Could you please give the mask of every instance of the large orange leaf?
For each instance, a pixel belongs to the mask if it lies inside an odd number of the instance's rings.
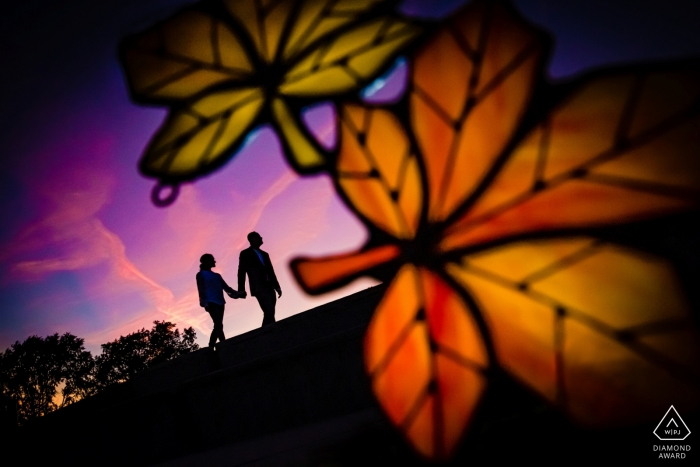
[[[371,269],[397,259],[400,254],[400,249],[392,244],[382,246],[355,253],[344,254],[316,259],[312,258],[297,258],[292,261],[290,266],[297,280],[308,293],[316,294],[331,290],[346,284],[362,275],[366,275]]]
[[[472,295],[480,306],[490,330],[499,364],[579,422],[593,426],[610,426],[646,420],[663,413],[671,401],[689,407],[698,406],[700,371],[700,338],[679,282],[671,267],[661,259],[588,238],[561,238],[563,239],[519,242],[464,257],[460,264],[450,264],[447,269]]]
[[[426,168],[430,195],[429,218],[433,222],[444,220],[458,208],[476,188],[504,151],[524,113],[540,71],[545,41],[539,33],[521,20],[510,8],[499,2],[474,2],[434,36],[426,47],[414,58],[410,98],[411,121]]]
[[[598,227],[699,209],[700,177],[700,63],[694,62],[628,67],[590,74],[564,84],[550,85],[540,73],[547,42],[502,2],[475,1],[449,20],[413,58],[407,98],[385,109],[346,104],[340,110],[340,149],[332,174],[342,197],[369,227],[372,237],[359,253],[294,262],[296,277],[308,292],[327,290],[367,273],[391,282],[366,333],[365,360],[377,398],[391,420],[416,450],[431,460],[448,459],[468,423],[485,381],[484,367],[500,366],[581,424],[606,427],[656,418],[672,400],[697,409],[700,398],[700,335],[672,266],[661,259],[593,238]]]
[[[509,160],[470,210],[447,230],[441,246],[446,250],[535,231],[586,227],[632,221],[668,213],[697,209],[700,198],[700,141],[700,66],[694,62],[663,67],[647,66],[630,70],[610,71],[587,78],[533,130],[513,152]]]
[[[378,306],[365,337],[365,363],[372,380],[374,392],[389,418],[417,450],[427,457],[437,459],[447,459],[454,451],[469,421],[486,383],[483,371],[488,366],[488,357],[476,323],[469,308],[454,290],[435,274],[423,269],[407,265],[397,275]]]

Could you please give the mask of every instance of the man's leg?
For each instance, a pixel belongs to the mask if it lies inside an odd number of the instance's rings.
[[[256,298],[264,314],[264,318],[262,324],[263,327],[269,324],[275,323],[275,312],[276,296],[274,290],[270,289],[271,290],[261,291],[256,294]]]
[[[213,346],[218,338],[222,342],[226,339],[223,331],[223,327],[224,305],[214,304],[213,303],[208,305],[207,310],[212,318],[214,324],[214,328],[210,336],[209,347]]]

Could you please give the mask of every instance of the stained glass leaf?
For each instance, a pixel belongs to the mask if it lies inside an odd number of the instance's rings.
[[[141,161],[141,170],[146,174],[166,179],[175,178],[181,180],[191,178],[193,174],[210,172],[219,166],[230,157],[234,148],[239,145],[252,126],[263,105],[264,99],[262,90],[258,88],[245,88],[208,94],[180,111],[173,112],[152,140]]]
[[[171,112],[166,122],[152,140],[140,164],[142,172],[173,186],[183,180],[190,180],[212,171],[232,156],[249,130],[256,124],[270,122],[276,129],[288,161],[300,173],[316,172],[327,167],[328,150],[317,142],[301,122],[301,112],[312,100],[352,93],[361,89],[394,60],[400,52],[424,30],[414,21],[398,16],[393,9],[398,2],[393,0],[273,0],[216,0],[200,2],[143,33],[127,38],[121,46],[121,55],[132,96],[139,102],[171,105]],[[194,107],[211,104],[211,99],[222,99],[225,110],[202,112]],[[234,94],[257,89],[255,100],[242,103]]]
[[[139,102],[154,103],[187,99],[213,86],[230,81],[241,81],[251,76],[254,70],[251,60],[236,33],[221,20],[203,12],[189,9],[143,33],[129,38],[122,44],[121,55],[133,99]]]
[[[281,82],[279,89],[282,94],[294,96],[321,96],[344,93],[352,89],[357,89],[384,68],[400,49],[419,34],[420,29],[407,21],[389,17],[383,17],[364,22],[340,35],[324,47],[316,49],[290,69]]]
[[[260,56],[264,61],[270,63],[274,61],[276,53],[282,34],[293,11],[294,5],[298,2],[291,0],[287,0],[270,2],[258,1],[223,0],[223,4],[229,13],[246,32],[253,42],[256,50],[256,55]],[[319,4],[324,2],[315,2]]]
[[[372,268],[383,265],[390,261],[395,260],[401,252],[395,245],[386,245],[369,249],[361,252],[327,257],[321,259],[305,258],[295,258],[290,265],[295,277],[307,293],[316,294],[331,290],[348,283],[359,276],[368,274]]]
[[[490,330],[499,363],[517,378],[560,407],[575,420],[589,426],[610,426],[646,420],[667,409],[670,393],[676,403],[696,408],[700,389],[700,338],[679,282],[670,265],[660,259],[621,247],[592,239],[579,237],[519,242],[463,257],[461,263],[448,265],[447,271],[466,288],[478,303]]]
[[[322,48],[313,50],[311,54],[300,60],[283,78],[279,87],[279,92],[284,95],[299,97],[322,97],[328,95],[341,94],[361,87],[390,62],[397,52],[420,33],[420,28],[405,21],[389,17],[384,17],[363,23],[350,29]],[[282,99],[275,99],[272,105],[273,117],[280,133],[284,136],[284,146],[292,164],[298,172],[304,173],[317,170],[325,165],[326,160],[325,153],[301,123],[300,114],[289,109]]]
[[[272,100],[271,109],[275,125],[278,130],[278,134],[282,137],[282,143],[286,153],[290,155],[293,167],[300,172],[307,172],[316,170],[324,166],[326,161],[324,153],[321,147],[311,133],[305,126],[301,124],[301,116],[292,111],[283,99],[276,98]]]
[[[341,137],[343,142],[337,161],[337,178],[340,187],[354,207],[372,223],[397,238],[412,238],[416,232],[421,212],[422,195],[420,173],[417,160],[411,150],[408,139],[399,122],[391,112],[380,110],[372,110],[350,105],[342,109]]]
[[[486,379],[483,373],[488,364],[488,358],[477,325],[464,301],[439,277],[424,269],[406,265],[396,276],[374,314],[365,336],[365,362],[375,394],[390,420],[397,426],[412,445],[426,457],[436,459],[449,458],[461,437],[485,386]]]
[[[549,113],[515,150],[507,162],[472,208],[449,229],[443,243],[445,249],[483,242],[496,238],[543,230],[582,227],[633,221],[642,218],[697,208],[700,197],[700,141],[696,136],[700,130],[700,68],[697,63],[680,63],[663,67],[646,67],[601,73],[582,80],[572,93]]]
[[[648,421],[664,411],[671,393],[687,407],[697,408],[700,394],[700,336],[678,278],[665,260],[593,238],[596,227],[657,217],[671,212],[697,210],[700,191],[700,144],[697,139],[700,105],[700,65],[697,61],[628,67],[596,72],[563,84],[551,85],[540,75],[548,41],[502,2],[476,0],[450,19],[420,51],[411,57],[407,98],[385,108],[347,104],[340,107],[339,154],[331,171],[340,195],[365,223],[372,237],[359,253],[294,262],[295,275],[307,292],[317,293],[341,285],[365,272],[390,283],[365,336],[365,362],[376,396],[389,417],[417,451],[433,461],[448,458],[473,413],[489,367],[501,367],[582,424],[598,427]],[[453,382],[459,397],[444,395],[435,374]]]
[[[353,22],[376,6],[385,3],[397,3],[380,0],[339,1],[335,0],[281,0],[268,2],[257,0],[252,1],[224,0],[224,5],[233,18],[244,28],[253,41],[257,54],[269,63],[279,60],[291,60],[310,48],[319,40],[334,33]],[[281,40],[284,34],[287,39]]]
[[[410,96],[411,122],[426,167],[429,191],[429,219],[434,222],[446,219],[473,192],[507,146],[524,113],[540,70],[545,44],[544,38],[502,3],[475,2],[450,21],[449,27],[442,28],[415,58],[411,77],[412,85]]]

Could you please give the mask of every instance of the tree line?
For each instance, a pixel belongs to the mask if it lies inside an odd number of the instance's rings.
[[[145,328],[101,345],[102,353],[95,357],[84,347],[84,340],[69,333],[51,335],[43,338],[35,335],[29,337],[23,342],[17,342],[0,354],[0,408],[11,424],[20,425],[33,418],[41,416],[95,394],[112,385],[127,381],[135,374],[145,369],[196,350],[200,347],[195,343],[196,333],[191,326],[180,333],[175,324],[167,321],[155,321],[151,330]]]

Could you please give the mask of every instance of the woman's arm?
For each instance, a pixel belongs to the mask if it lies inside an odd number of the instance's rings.
[[[204,281],[205,281],[203,276],[200,271],[196,276],[196,280],[198,291],[200,306],[206,308],[208,301],[206,297],[206,287]]]
[[[224,281],[223,276],[222,278],[223,290],[232,298],[236,299],[240,297],[240,295],[236,290],[232,288]]]

